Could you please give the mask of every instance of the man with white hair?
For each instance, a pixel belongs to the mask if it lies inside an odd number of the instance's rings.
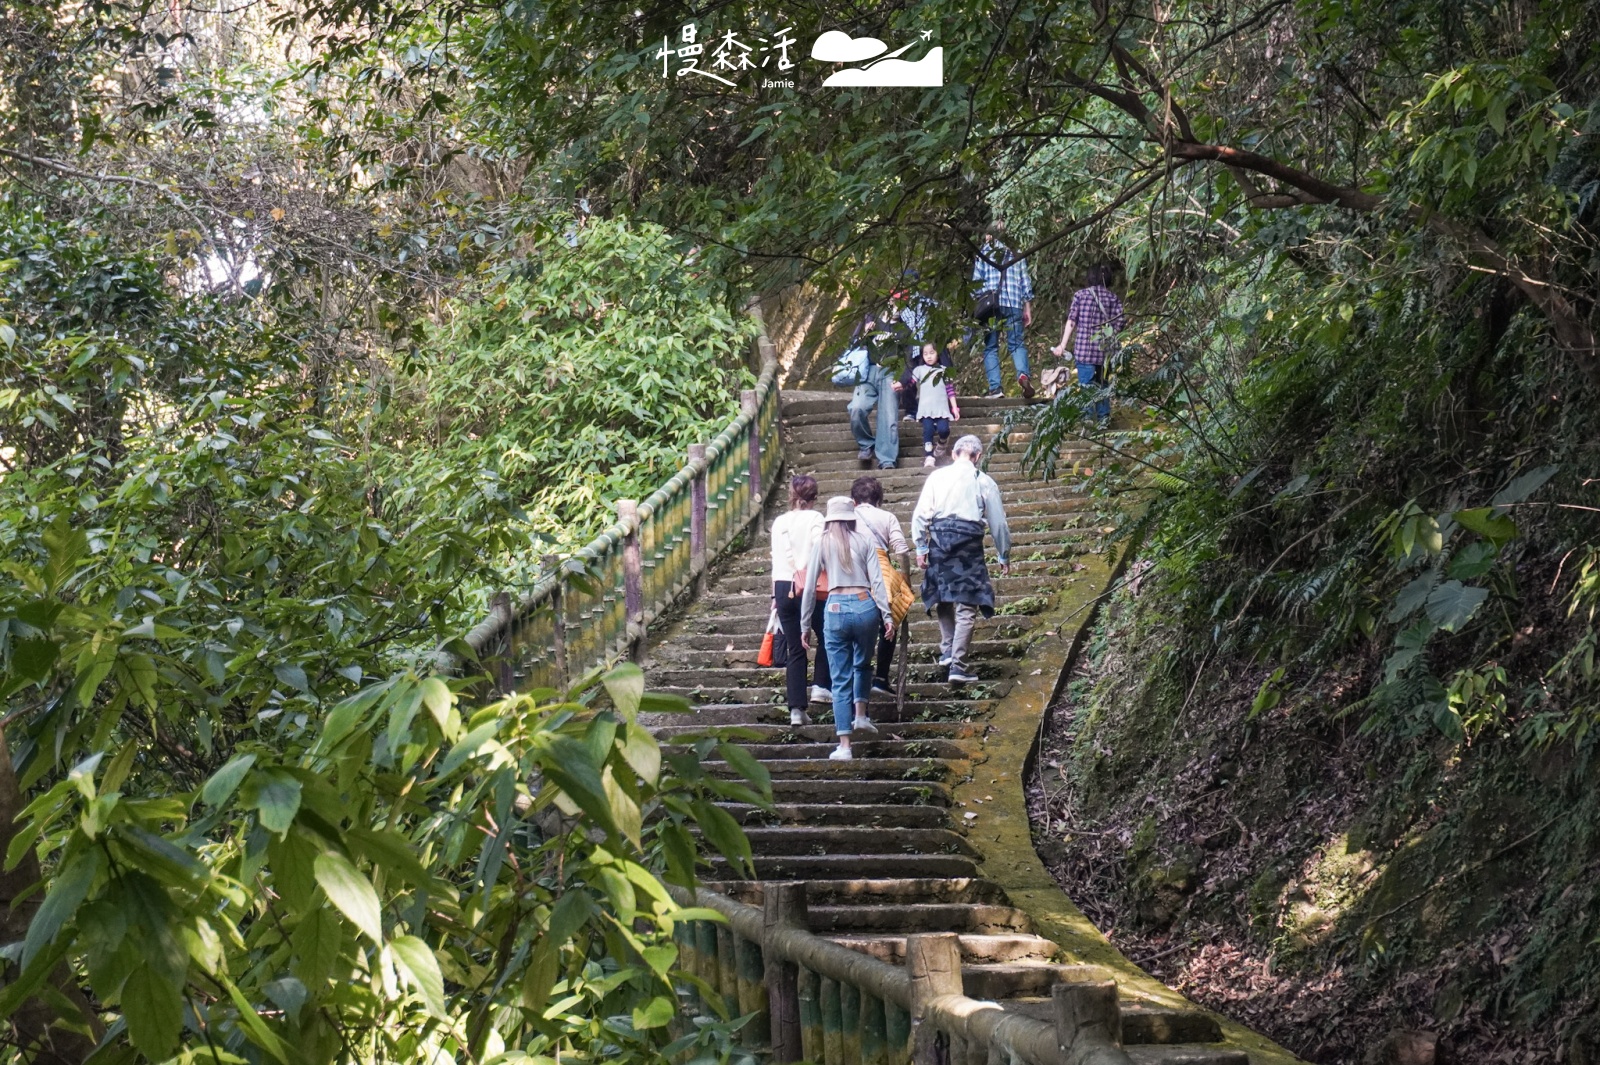
[[[1009,530],[996,481],[977,468],[983,445],[978,436],[964,435],[954,444],[952,465],[935,470],[927,477],[912,519],[912,537],[918,564],[925,572],[922,594],[926,609],[937,614],[941,630],[940,663],[949,667],[948,680],[953,684],[976,681],[965,660],[979,611],[987,618],[994,615],[994,596],[983,552],[985,527],[993,537],[1002,575],[1009,575]]]

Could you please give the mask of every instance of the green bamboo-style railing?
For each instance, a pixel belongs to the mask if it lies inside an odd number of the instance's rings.
[[[820,1065],[1133,1065],[1121,1045],[1122,1021],[1116,982],[1094,966],[1059,966],[1049,1021],[964,995],[959,937],[955,932],[908,935],[904,966],[892,964],[809,932],[805,883],[763,882],[759,908],[712,891],[672,889],[679,902],[716,910],[724,920],[682,922],[675,930],[681,966],[701,983],[686,986],[689,1011],[751,1017],[739,1033],[749,1048],[770,1049],[772,1062]],[[701,985],[721,996],[722,1011],[701,1000]]]
[[[748,527],[760,521],[765,496],[781,467],[776,352],[762,329],[755,343],[760,367],[756,387],[741,394],[740,411],[710,443],[690,446],[687,463],[644,501],[619,501],[617,521],[568,559],[547,559],[548,572],[519,603],[506,595],[495,596],[490,615],[464,638],[501,692],[564,688],[593,669],[641,654],[649,625],[677,601],[696,590],[711,562]],[[462,667],[459,657],[441,652],[441,666],[452,672]]]

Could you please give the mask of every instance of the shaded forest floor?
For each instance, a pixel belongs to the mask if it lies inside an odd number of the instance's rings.
[[[1464,752],[1420,742],[1407,751],[1358,735],[1360,716],[1337,713],[1363,690],[1372,662],[1342,661],[1301,685],[1299,697],[1252,718],[1252,702],[1271,668],[1215,661],[1187,690],[1163,691],[1149,660],[1156,651],[1126,646],[1138,600],[1122,600],[1100,624],[1061,701],[1052,708],[1028,796],[1035,846],[1064,889],[1131,959],[1191,999],[1234,1017],[1315,1063],[1593,1063],[1594,895],[1600,864],[1593,846],[1573,848],[1559,821],[1588,839],[1596,773],[1553,750],[1541,758],[1484,744]]]

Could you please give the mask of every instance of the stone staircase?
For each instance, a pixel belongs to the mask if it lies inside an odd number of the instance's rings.
[[[995,709],[1021,680],[1016,664],[1047,622],[1036,615],[1100,541],[1091,516],[1060,481],[1047,486],[1025,476],[1019,454],[992,453],[987,468],[1000,485],[1013,536],[1011,577],[991,573],[1002,614],[979,622],[971,658],[981,682],[953,689],[936,663],[938,627],[917,602],[910,615],[910,666],[904,714],[897,717],[894,699],[874,695],[871,712],[881,731],[877,739],[857,738],[852,762],[828,761],[834,742],[829,706],[812,704],[815,726],[791,728],[783,701],[781,671],[754,664],[770,608],[768,541],[761,535],[724,566],[680,621],[654,637],[644,666],[650,690],[683,694],[697,705],[692,717],[662,715],[645,721],[668,744],[736,725],[747,749],[771,773],[775,809],[728,803],[726,807],[746,828],[755,858],[756,882],[734,881],[726,863],[716,858],[708,887],[760,906],[762,881],[807,881],[810,931],[890,963],[903,964],[908,933],[958,932],[965,994],[1049,1021],[1051,985],[1063,977],[1066,959],[1057,943],[1034,933],[1034,920],[983,874],[984,853],[968,831],[988,809],[974,770],[988,760]],[[1207,1012],[1133,996],[1124,990],[1123,1039],[1130,1059],[1144,1064],[1243,1065],[1251,1056],[1222,1039],[1217,1019]],[[863,472],[847,422],[843,393],[786,393],[783,404],[787,475],[802,471],[819,479],[819,506]],[[906,530],[924,479],[919,424],[901,422],[902,468],[875,472],[885,489],[885,504]],[[953,431],[994,438],[1009,401],[970,399]],[[708,763],[708,771],[735,775],[726,763]]]

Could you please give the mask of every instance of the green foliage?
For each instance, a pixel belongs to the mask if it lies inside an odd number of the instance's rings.
[[[135,737],[91,754],[28,806],[8,856],[8,869],[33,848],[56,868],[0,1002],[0,1015],[14,1012],[63,958],[82,971],[101,1008],[127,1024],[107,1044],[119,1060],[165,1060],[179,1052],[209,1060],[299,1062],[449,1058],[601,1061],[658,1060],[675,1052],[665,1023],[678,1012],[673,980],[697,982],[677,968],[676,922],[717,917],[676,905],[656,874],[663,869],[685,887],[693,884],[691,824],[705,820],[712,797],[767,804],[771,793],[697,772],[704,751],[665,755],[635,718],[643,683],[636,666],[604,675],[608,708],[597,709],[595,677],[567,698],[536,691],[473,709],[444,680],[407,671],[359,690],[319,718],[237,747],[231,760],[194,790],[151,794],[163,774],[157,753]],[[717,829],[705,835],[735,863],[749,859],[742,833]],[[690,1048],[703,1038],[693,1033],[673,1046]],[[725,1011],[712,988],[699,989]]]
[[[378,430],[392,436],[395,460],[410,478],[446,463],[495,468],[537,532],[576,547],[594,535],[616,498],[645,495],[684,464],[687,443],[711,439],[727,422],[738,387],[752,383],[740,366],[743,341],[754,334],[751,323],[730,314],[720,288],[695,273],[692,256],[658,227],[592,219],[572,248],[559,228],[544,232],[528,253],[527,269],[473,288],[452,304],[399,381]]]

